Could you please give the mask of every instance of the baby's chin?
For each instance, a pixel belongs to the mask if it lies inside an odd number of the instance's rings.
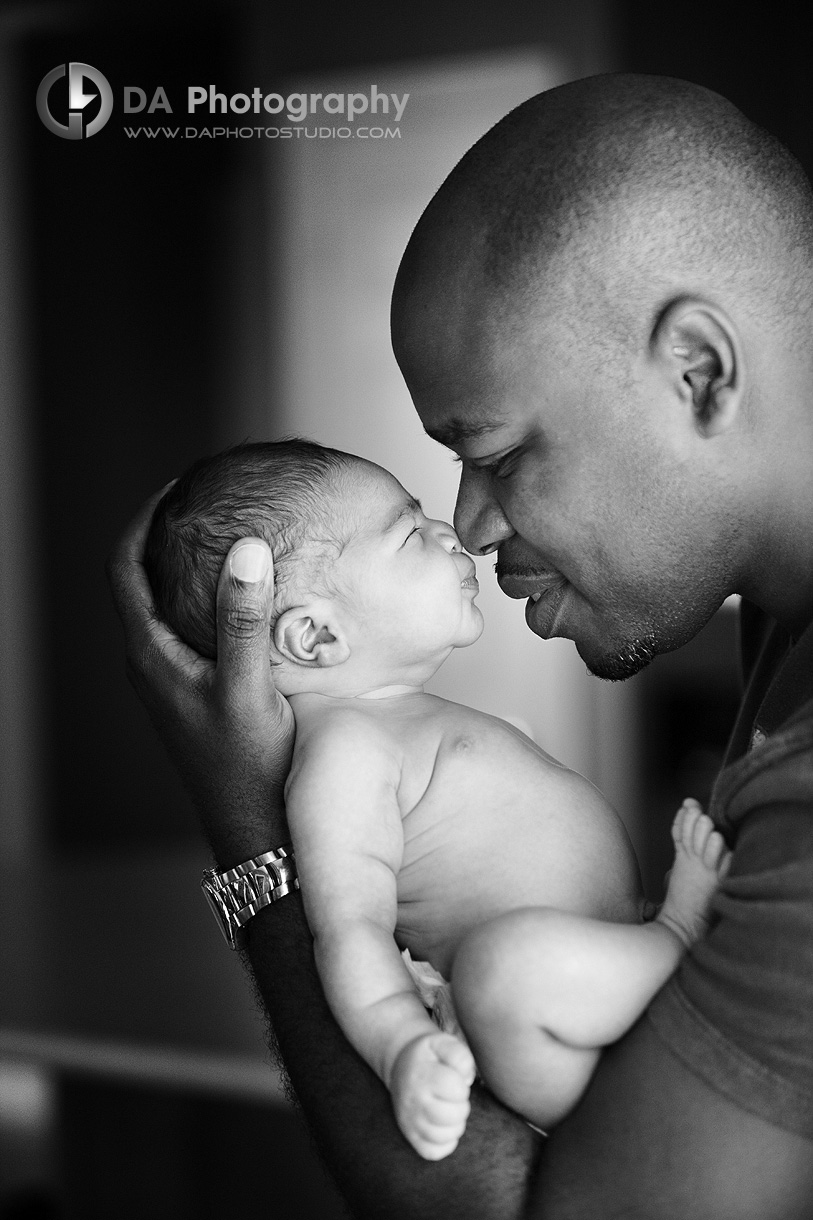
[[[482,614],[477,606],[472,606],[472,619],[471,623],[463,633],[461,641],[454,646],[459,647],[467,647],[476,642],[482,635],[484,628],[484,620]]]

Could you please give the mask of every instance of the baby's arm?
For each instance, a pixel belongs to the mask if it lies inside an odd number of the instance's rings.
[[[427,1159],[439,1159],[452,1152],[462,1134],[469,1111],[468,1093],[474,1077],[474,1060],[461,1040],[440,1032],[427,1014],[407,972],[394,938],[397,913],[397,877],[403,853],[403,834],[397,792],[401,765],[389,740],[365,717],[335,714],[299,740],[286,795],[288,817],[295,846],[303,899],[314,942],[315,960],[329,1005],[348,1039],[390,1089],[399,1127],[416,1150]]]

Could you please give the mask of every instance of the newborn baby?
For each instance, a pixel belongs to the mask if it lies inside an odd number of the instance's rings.
[[[721,838],[693,801],[681,807],[673,829],[677,850],[666,901],[656,920],[645,922],[637,863],[621,819],[593,786],[502,720],[428,694],[422,688],[454,648],[472,645],[482,632],[475,567],[449,524],[429,518],[392,475],[369,461],[301,441],[246,445],[198,463],[168,491],[155,513],[145,561],[160,614],[191,646],[211,658],[215,652],[215,594],[220,567],[233,541],[249,535],[266,538],[275,557],[276,591],[271,647],[276,686],[291,701],[298,730],[285,804],[316,961],[328,1003],[348,1039],[390,1089],[399,1128],[421,1156],[436,1160],[452,1152],[465,1128],[475,1070],[501,1100],[544,1129],[568,1113],[585,1089],[602,1047],[625,1033],[675,968],[687,946],[704,933],[711,898],[729,857]]]

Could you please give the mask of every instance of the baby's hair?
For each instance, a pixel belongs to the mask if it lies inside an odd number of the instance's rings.
[[[206,657],[216,657],[216,589],[224,558],[235,541],[246,536],[262,537],[270,546],[274,559],[276,591],[275,618],[282,610],[285,586],[290,582],[296,554],[305,543],[316,543],[315,553],[342,549],[335,502],[336,478],[357,460],[353,456],[297,438],[274,442],[242,444],[214,456],[200,459],[169,489],[156,508],[147,539],[144,560],[158,615],[187,643]]]

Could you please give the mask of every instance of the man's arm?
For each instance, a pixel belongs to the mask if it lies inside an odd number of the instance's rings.
[[[645,1019],[604,1056],[581,1104],[545,1143],[482,1089],[475,1088],[467,1131],[453,1155],[438,1163],[421,1162],[396,1129],[387,1091],[342,1036],[326,1006],[313,961],[312,943],[298,894],[262,910],[249,924],[248,955],[294,1088],[325,1159],[358,1220],[458,1220],[506,1220],[524,1215],[552,1220],[686,1220],[809,1220],[813,1195],[812,1145],[743,1111],[705,1085],[666,1049]],[[238,543],[226,561],[218,595],[219,661],[216,669],[183,647],[155,618],[140,556],[154,501],[145,506],[118,545],[110,564],[110,577],[127,636],[129,673],[197,804],[220,867],[229,867],[287,839],[281,792],[290,757],[292,722],[273,686],[268,657],[268,633],[273,575],[267,550],[267,569],[258,581],[242,582]]]

